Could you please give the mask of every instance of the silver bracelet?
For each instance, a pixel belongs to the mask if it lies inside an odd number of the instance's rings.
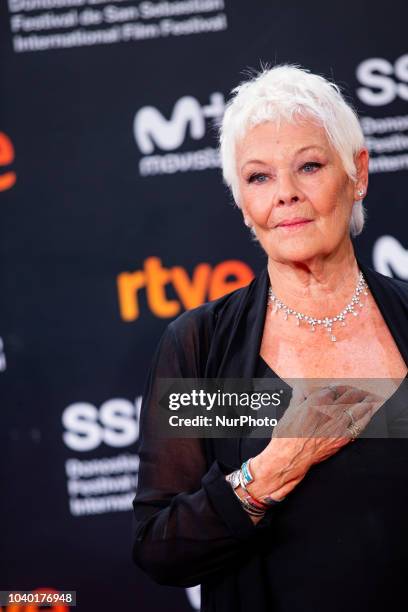
[[[250,501],[244,498],[241,498],[236,491],[237,486],[242,486],[241,480],[242,480],[241,470],[239,469],[231,473],[226,476],[226,479],[229,483],[234,493],[238,499],[241,505],[245,510],[248,513],[254,516],[263,517],[266,511],[250,503]]]

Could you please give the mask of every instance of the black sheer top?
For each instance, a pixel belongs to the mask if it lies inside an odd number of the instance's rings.
[[[356,440],[325,461],[315,466],[281,504],[273,507],[255,527],[225,480],[225,474],[239,467],[242,461],[263,451],[269,439],[158,439],[157,434],[158,380],[162,377],[259,377],[275,375],[259,355],[268,286],[267,274],[265,270],[250,286],[184,314],[168,326],[155,355],[146,385],[141,413],[139,485],[134,502],[135,532],[133,553],[135,562],[159,583],[176,586],[202,585],[202,610],[214,612],[345,612],[370,612],[388,609],[403,610],[408,606],[405,575],[408,564],[408,428],[407,407],[402,386],[376,414],[382,437]],[[387,278],[360,264],[375,299],[405,360],[408,365],[408,284]]]

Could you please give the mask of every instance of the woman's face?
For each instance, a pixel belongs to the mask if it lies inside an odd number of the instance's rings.
[[[238,142],[236,159],[241,208],[245,217],[256,233],[258,239],[270,258],[283,262],[292,261],[301,262],[332,253],[349,240],[349,221],[354,201],[362,197],[357,195],[357,189],[366,189],[367,183],[368,154],[365,148],[356,157],[358,180],[356,184],[351,181],[344,169],[340,158],[329,142],[324,129],[309,121],[295,124],[266,122],[249,129],[244,138]]]

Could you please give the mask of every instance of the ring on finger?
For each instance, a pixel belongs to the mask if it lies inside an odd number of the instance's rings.
[[[351,427],[355,426],[355,420],[353,415],[350,409],[348,408],[347,408],[343,410],[343,413],[346,414],[350,418],[350,422],[349,427]]]
[[[347,430],[350,434],[352,441],[353,441],[358,437],[361,432],[361,428],[354,422],[348,426],[347,429]]]

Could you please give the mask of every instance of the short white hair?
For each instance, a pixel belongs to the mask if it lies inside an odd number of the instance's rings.
[[[239,185],[236,167],[236,146],[239,139],[243,138],[248,129],[266,121],[285,121],[293,123],[300,120],[311,119],[323,127],[331,144],[342,161],[345,171],[352,181],[356,182],[355,154],[365,146],[364,137],[356,112],[345,100],[338,86],[322,77],[296,65],[285,64],[272,67],[262,67],[260,71],[236,87],[231,92],[232,96],[227,105],[219,128],[220,154],[224,181],[230,189],[236,203],[240,208]],[[365,219],[365,211],[361,201],[354,203],[350,220],[350,233],[355,236],[362,232]]]

